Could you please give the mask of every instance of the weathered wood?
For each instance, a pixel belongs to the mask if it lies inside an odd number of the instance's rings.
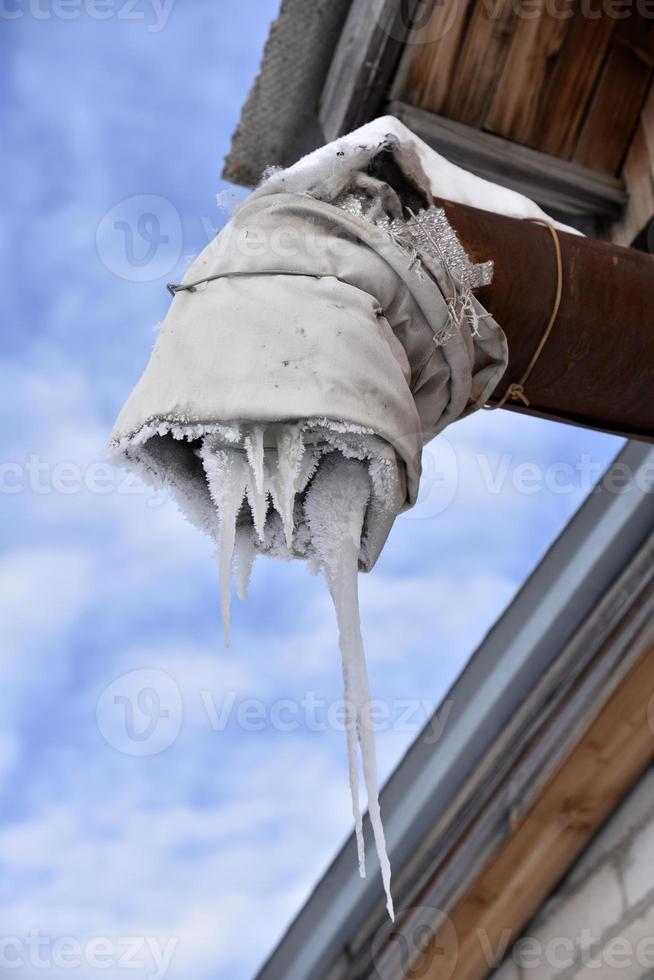
[[[606,173],[617,174],[620,170],[638,119],[642,101],[648,90],[651,72],[638,62],[634,65],[633,60],[623,48],[616,48],[610,55],[605,72],[605,78],[596,95],[590,115],[584,127],[574,159],[578,163]]]
[[[629,245],[654,216],[654,86],[652,86],[629,150],[623,171],[623,175],[629,195],[628,202],[623,215],[612,231],[612,238],[617,244]]]
[[[595,87],[613,34],[618,22],[604,12],[604,0],[587,0],[589,9],[597,16],[589,16],[584,8],[577,11],[560,54],[555,63],[540,101],[541,108],[527,143],[546,152],[568,159],[573,155],[581,126]]]
[[[529,143],[537,121],[541,102],[541,95],[551,69],[551,64],[560,52],[571,29],[572,21],[556,15],[548,7],[546,0],[540,0],[540,4],[530,4],[529,13],[524,11],[517,24],[504,67],[485,125],[491,131],[520,143]],[[572,8],[574,0],[567,0],[568,9]],[[559,9],[565,11],[565,2]]]
[[[654,21],[633,16],[620,22],[587,118],[583,126],[574,157],[575,162],[611,174],[618,174],[626,155],[650,86],[654,61]]]
[[[434,112],[441,112],[448,94],[457,58],[466,30],[472,0],[435,0],[429,20],[424,26],[413,32],[404,52],[398,72],[398,76],[392,90],[392,98],[402,100]]]
[[[602,218],[621,213],[627,199],[623,184],[620,180],[598,174],[574,164],[554,158],[528,148],[401,103],[394,102],[387,108],[422,139],[448,159],[470,171],[523,193],[534,199],[545,208],[565,216],[573,222],[581,217]]]
[[[332,61],[322,94],[319,117],[326,141],[330,141],[374,118],[389,89],[405,41],[415,20],[424,8],[425,0],[354,0]]]
[[[508,934],[513,941],[596,831],[610,815],[654,758],[654,741],[648,718],[648,704],[654,684],[654,648],[650,650],[629,673],[587,732],[551,780],[528,814],[518,821],[508,841],[458,905],[449,914],[451,923],[439,933],[422,959],[424,980],[439,980],[445,975],[455,980],[483,980],[496,964],[488,962],[488,949],[497,950]]]
[[[654,84],[653,84],[641,115],[641,123],[646,147],[649,160],[649,165],[650,175],[654,178]]]
[[[511,38],[512,30],[517,17],[515,0],[486,0],[475,5],[471,21],[451,78],[451,82],[443,113],[446,116],[471,126],[482,126],[490,105]]]
[[[520,19],[514,34],[504,70],[486,121],[486,129],[556,156],[570,159],[576,146],[580,127],[603,63],[617,21],[607,16],[588,17],[585,10],[575,9],[572,18],[561,15],[573,12],[572,7],[555,9],[543,3],[541,8]],[[591,0],[593,12],[599,14],[602,9],[601,0]]]

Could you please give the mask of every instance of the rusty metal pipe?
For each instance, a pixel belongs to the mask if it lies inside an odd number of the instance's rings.
[[[654,255],[586,238],[560,233],[564,269],[562,301],[556,323],[526,386],[530,407],[512,401],[506,407],[516,411],[654,442],[654,303],[650,291],[654,291]],[[547,326],[555,296],[557,281],[554,245],[547,227],[444,201],[437,201],[445,210],[464,247],[475,261],[495,260],[494,283],[478,291],[478,297],[505,331],[509,346],[508,370],[490,399],[497,404],[509,384],[520,379]]]

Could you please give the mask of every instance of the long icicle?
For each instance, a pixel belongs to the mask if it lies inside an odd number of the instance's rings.
[[[254,527],[260,542],[264,541],[264,528],[268,506],[268,494],[264,484],[264,425],[254,425],[245,438],[244,444],[251,471],[251,477],[248,481],[247,492],[248,501],[251,509]]]
[[[238,598],[242,601],[246,601],[250,578],[256,554],[252,530],[248,527],[237,527],[235,542],[235,573]]]
[[[204,444],[200,454],[207,478],[211,496],[218,511],[219,527],[219,537],[218,556],[222,615],[225,645],[229,647],[230,637],[230,603],[233,559],[236,536],[236,523],[241,506],[244,500],[249,470],[246,460],[239,454],[223,449],[212,449],[210,445]]]
[[[282,519],[287,547],[291,551],[294,531],[294,509],[296,484],[305,450],[301,429],[299,425],[283,425],[279,431],[277,439],[277,468],[275,478],[277,500],[276,505]]]
[[[323,461],[306,496],[305,511],[311,528],[313,545],[322,563],[336,612],[339,630],[339,643],[342,655],[346,706],[346,716],[353,715],[368,798],[369,813],[385,891],[389,916],[395,919],[391,891],[391,874],[379,804],[375,743],[370,710],[370,694],[360,622],[358,595],[358,557],[363,523],[370,495],[370,482],[366,466],[359,461],[345,459],[338,453]],[[351,775],[356,763],[356,742],[351,738],[348,724],[348,751],[353,812],[355,816],[360,872],[365,873],[358,801],[358,776],[355,780]]]
[[[267,457],[264,451],[264,426],[253,426],[245,440],[245,454],[228,449],[207,437],[200,452],[210,492],[218,513],[218,547],[221,600],[226,645],[229,645],[231,578],[235,567],[239,597],[244,599],[255,551],[255,534],[263,540],[268,494],[281,520],[288,550],[293,547],[295,494],[305,491],[304,508],[309,527],[313,553],[324,573],[337,615],[344,687],[349,780],[356,837],[359,872],[365,878],[365,845],[359,795],[359,756],[363,772],[369,812],[390,918],[394,919],[390,868],[380,810],[375,741],[370,708],[370,693],[360,621],[358,590],[358,562],[363,526],[371,492],[369,467],[361,460],[347,458],[335,450],[323,456],[304,449],[300,425],[281,425],[277,432],[277,452]],[[243,500],[248,499],[254,526],[236,526]]]
[[[360,621],[358,594],[358,549],[349,538],[342,541],[343,550],[334,575],[330,570],[326,576],[336,611],[339,630],[339,643],[344,663],[348,665],[350,678],[346,685],[346,699],[351,698],[356,719],[356,733],[359,743],[370,818],[386,896],[389,916],[394,920],[393,902],[390,889],[391,873],[379,803],[375,739],[370,710],[371,700]]]
[[[339,619],[339,635],[344,692],[346,734],[349,778],[352,810],[355,823],[355,833],[359,873],[362,878],[366,877],[365,858],[365,847],[362,817],[359,798],[359,777],[357,747],[359,737],[358,728],[358,715],[356,691],[352,668],[346,653],[348,646],[345,636],[345,625],[342,630]],[[343,609],[340,599],[336,594],[336,582],[329,583],[329,576],[328,583],[338,618],[338,611]]]

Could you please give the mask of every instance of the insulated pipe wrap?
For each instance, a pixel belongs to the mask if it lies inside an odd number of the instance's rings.
[[[376,298],[334,278],[293,277],[280,275],[255,278],[223,278],[210,283],[199,292],[178,292],[171,309],[170,322],[165,322],[147,369],[118,420],[117,432],[136,432],[153,417],[176,417],[191,422],[290,420],[309,418],[336,418],[371,429],[397,448],[413,476],[412,498],[417,492],[420,461],[420,423],[409,387],[409,365],[404,351],[384,318],[375,314]]]
[[[206,280],[192,290],[178,291],[158,338],[151,361],[116,423],[115,436],[120,439],[135,433],[152,419],[172,417],[190,422],[284,420],[318,417],[334,418],[369,428],[391,444],[405,465],[409,506],[418,494],[421,446],[453,419],[468,411],[471,394],[482,400],[498,372],[497,358],[486,356],[483,332],[495,343],[499,329],[482,321],[476,344],[468,328],[452,330],[448,343],[437,347],[433,338],[446,330],[452,314],[442,291],[432,278],[411,270],[408,256],[386,231],[331,205],[304,196],[283,194],[256,198],[246,204],[189,269],[183,284]]]
[[[415,137],[403,129],[380,140],[349,137],[348,142],[319,150],[314,161],[272,175],[237,211],[230,222],[193,263],[175,295],[146,370],[120,414],[111,440],[116,457],[157,482],[170,482],[185,501],[204,499],[201,510],[207,515],[205,486],[196,495],[193,486],[203,479],[197,468],[198,442],[221,425],[300,423],[317,432],[324,421],[363,439],[377,439],[373,455],[392,467],[394,491],[366,524],[367,551],[361,555],[362,568],[373,566],[397,512],[417,501],[423,445],[447,425],[485,403],[506,368],[507,350],[502,331],[471,293],[489,273],[490,263],[473,267],[442,212],[432,207],[431,187]],[[212,533],[210,516],[198,522]],[[390,166],[388,179],[380,177],[381,166]]]

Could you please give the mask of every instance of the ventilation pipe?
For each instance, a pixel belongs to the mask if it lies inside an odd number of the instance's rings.
[[[169,486],[185,516],[217,541],[225,637],[229,635],[230,579],[235,568],[239,596],[244,599],[255,554],[306,560],[314,571],[322,569],[336,608],[344,677],[349,774],[361,875],[365,873],[358,762],[360,754],[372,827],[391,916],[390,871],[380,814],[368,684],[358,613],[357,573],[373,568],[398,513],[416,503],[423,446],[449,424],[484,405],[506,369],[507,351],[503,331],[475,298],[474,290],[491,282],[493,262],[471,263],[434,196],[441,196],[523,217],[543,215],[529,200],[467,174],[438,156],[397,121],[387,116],[320,150],[286,170],[271,172],[189,269],[182,283],[169,285],[173,300],[146,370],[116,421],[111,443],[114,459],[156,486]]]

